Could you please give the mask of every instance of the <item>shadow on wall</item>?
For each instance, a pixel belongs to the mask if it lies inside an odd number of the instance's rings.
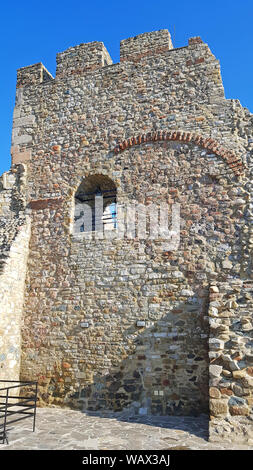
[[[86,412],[104,417],[111,415],[118,419],[145,422],[152,416],[198,416],[202,414],[208,414],[208,325],[205,319],[207,308],[206,298],[193,302],[178,304],[168,313],[155,322],[135,322],[124,334],[125,347],[130,338],[132,343],[126,356],[126,346],[123,359],[110,370],[106,375],[98,374],[93,376],[88,362],[83,364],[83,377],[90,378],[91,383],[85,386],[80,384],[79,391],[73,394],[67,393],[65,388],[65,403],[82,409]],[[54,385],[53,397],[63,396],[63,392],[58,387],[56,378]],[[191,315],[191,322],[187,321]],[[115,348],[120,346],[115,344]]]
[[[107,375],[94,375],[92,384],[85,386],[80,386],[79,392],[67,398],[68,406],[71,401],[73,406],[83,410],[89,415],[105,418],[112,418],[122,421],[141,423],[153,426],[179,428],[185,431],[189,430],[199,436],[208,438],[208,430],[209,400],[208,393],[209,368],[208,355],[208,324],[204,318],[207,307],[205,298],[196,303],[182,304],[161,318],[155,323],[139,327],[135,324],[124,333],[125,337],[134,337],[132,350],[119,364],[114,366]],[[191,330],[187,329],[185,317],[192,314]],[[192,416],[199,417],[194,427]]]

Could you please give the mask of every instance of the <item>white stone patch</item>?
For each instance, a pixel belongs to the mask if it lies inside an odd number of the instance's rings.
[[[210,365],[209,367],[209,371],[210,375],[212,375],[214,377],[219,377],[221,375],[223,367],[222,366],[214,365]]]
[[[17,145],[24,144],[32,142],[32,136],[28,135],[24,135],[18,136],[13,135],[12,139],[12,143],[13,145]]]
[[[27,126],[27,125],[31,126],[34,124],[35,120],[35,116],[33,115],[27,115],[29,116],[21,117],[16,117],[14,120],[13,124],[13,128],[19,128],[23,126]]]

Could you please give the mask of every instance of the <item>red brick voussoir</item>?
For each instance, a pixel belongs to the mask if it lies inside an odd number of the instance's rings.
[[[197,145],[221,157],[227,164],[237,177],[243,173],[243,164],[241,158],[232,152],[226,149],[222,146],[215,140],[211,138],[204,138],[203,136],[189,132],[179,131],[157,131],[159,132],[147,133],[132,137],[128,139],[124,140],[116,146],[113,151],[115,155],[136,145],[140,145],[148,142],[165,141],[180,141],[186,143],[192,143]]]
[[[47,198],[45,199],[31,200],[29,204],[29,207],[33,210],[42,210],[48,208],[55,209],[59,207],[64,201],[63,198]]]

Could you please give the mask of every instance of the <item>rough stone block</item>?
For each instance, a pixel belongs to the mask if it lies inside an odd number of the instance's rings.
[[[222,340],[220,340],[216,338],[210,338],[209,341],[209,346],[211,350],[223,350],[224,348],[224,341]]]
[[[248,406],[231,406],[229,409],[230,414],[233,416],[248,416],[250,414],[250,410],[249,410]]]
[[[209,392],[210,397],[212,398],[216,398],[216,399],[221,397],[221,394],[218,388],[212,387],[210,387]]]
[[[209,369],[210,376],[216,377],[220,377],[220,376],[222,372],[222,368],[223,370],[222,366],[216,365],[211,365],[210,364]]]
[[[21,152],[16,152],[12,153],[12,164],[16,164],[23,163],[30,161],[31,157],[31,151],[29,150]]]
[[[210,407],[210,412],[212,416],[216,417],[226,415],[228,412],[228,405],[227,400],[223,399],[210,399],[209,405]]]

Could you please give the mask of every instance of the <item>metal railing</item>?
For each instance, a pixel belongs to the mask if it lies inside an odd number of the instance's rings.
[[[9,443],[7,433],[9,429],[9,425],[31,417],[33,418],[33,431],[35,431],[36,410],[37,400],[38,383],[35,381],[31,382],[8,380],[0,380],[0,438],[2,439],[2,443]],[[27,393],[22,391],[26,387],[30,387]],[[11,384],[4,387],[1,387],[2,384]],[[21,417],[17,417],[14,415],[22,415]],[[18,389],[19,393],[14,390]]]

